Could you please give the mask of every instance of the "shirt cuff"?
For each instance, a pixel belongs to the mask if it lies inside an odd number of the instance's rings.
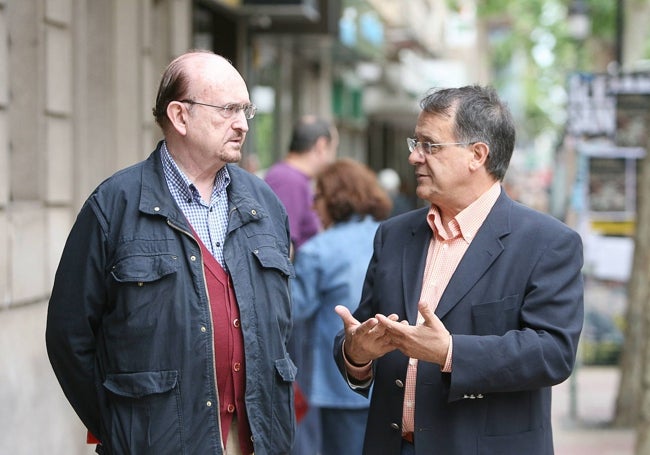
[[[441,371],[444,373],[451,373],[452,369],[452,364],[453,342],[453,338],[450,334],[449,339],[449,345],[445,363]]]

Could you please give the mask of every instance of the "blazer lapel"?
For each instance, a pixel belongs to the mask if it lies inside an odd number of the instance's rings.
[[[417,319],[418,309],[418,302],[420,297],[428,247],[432,236],[432,232],[426,220],[428,209],[423,211],[424,215],[418,219],[421,220],[413,224],[409,232],[409,236],[405,244],[402,257],[402,278],[404,285],[404,300],[406,317],[410,324],[415,324]]]
[[[454,307],[484,274],[505,248],[500,239],[510,232],[510,222],[509,218],[512,201],[503,190],[495,204],[464,255],[446,288],[435,311],[436,315],[441,319]]]

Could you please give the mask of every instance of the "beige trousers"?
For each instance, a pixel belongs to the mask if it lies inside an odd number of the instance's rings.
[[[225,455],[247,455],[243,453],[239,441],[238,428],[238,424],[237,417],[234,415],[231,425],[226,443],[225,451]]]

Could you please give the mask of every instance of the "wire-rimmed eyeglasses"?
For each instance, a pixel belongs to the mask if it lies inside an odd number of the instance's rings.
[[[206,103],[196,101],[188,99],[184,99],[179,102],[195,105],[200,105],[215,108],[220,110],[223,117],[226,118],[230,118],[241,111],[243,111],[246,119],[250,119],[254,118],[257,109],[254,104],[242,104],[230,103],[223,106],[214,105]]]
[[[466,146],[474,144],[475,142],[444,143],[438,143],[424,142],[418,141],[413,138],[407,138],[406,140],[409,151],[411,153],[418,151],[420,154],[431,155],[438,153],[441,149],[447,146]]]

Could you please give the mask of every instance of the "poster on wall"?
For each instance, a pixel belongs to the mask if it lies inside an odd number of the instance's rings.
[[[633,195],[626,189],[626,182],[628,178],[634,180],[634,170],[631,170],[631,175],[628,176],[626,158],[590,157],[589,162],[589,208],[591,212],[597,212],[601,214],[610,213],[618,213],[622,214],[634,209],[634,202]]]
[[[640,147],[623,147],[608,143],[584,143],[579,148],[579,152],[586,162],[586,194],[584,195],[589,214],[590,221],[631,221],[635,220],[636,210],[637,161],[645,156],[645,150]]]
[[[616,111],[616,144],[625,147],[646,147],[649,137],[648,125],[650,125],[650,95],[646,94],[626,94],[617,96],[616,101],[617,106]]]

